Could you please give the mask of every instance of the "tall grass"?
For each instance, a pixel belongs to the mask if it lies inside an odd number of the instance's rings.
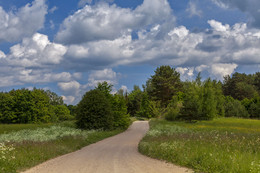
[[[139,150],[143,153],[149,156],[192,168],[197,171],[202,172],[212,172],[240,173],[238,172],[247,173],[260,173],[260,121],[256,120],[250,120],[230,118],[223,118],[211,121],[204,121],[195,123],[173,122],[169,122],[162,120],[154,120],[150,122],[151,128],[139,145]]]

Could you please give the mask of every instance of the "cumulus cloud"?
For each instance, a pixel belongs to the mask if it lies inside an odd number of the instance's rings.
[[[0,50],[0,59],[3,58],[7,57],[6,56],[5,53]]]
[[[65,93],[71,95],[78,95],[79,90],[81,86],[81,84],[79,82],[75,81],[72,81],[68,82],[62,82],[58,83],[59,88]]]
[[[186,10],[186,12],[188,12],[190,17],[196,16],[201,17],[202,17],[203,13],[201,10],[199,10],[195,2],[194,1],[190,1],[188,4],[188,6]]]
[[[223,0],[212,0],[214,3],[223,8],[235,8],[250,15],[251,18],[250,19],[249,23],[256,27],[260,28],[260,17],[259,13],[260,1],[258,0]]]
[[[248,28],[246,23],[238,23],[231,26],[227,24],[223,24],[215,20],[210,20],[208,21],[210,28],[200,32],[191,32],[184,26],[173,27],[162,37],[158,39],[157,34],[163,29],[162,25],[158,24],[150,27],[150,30],[142,30],[137,31],[138,39],[133,39],[130,33],[123,34],[118,38],[111,40],[101,40],[93,41],[82,44],[77,44],[69,45],[66,55],[66,64],[69,64],[73,68],[81,69],[82,71],[87,70],[110,68],[121,65],[146,64],[157,65],[155,66],[167,64],[177,67],[193,67],[202,69],[202,64],[212,67],[213,64],[236,64],[239,66],[246,64],[251,65],[259,64],[259,60],[260,30],[256,29]],[[213,75],[219,78],[220,75]],[[213,71],[208,72],[213,73]]]
[[[35,33],[31,38],[24,38],[22,42],[23,43],[17,44],[15,45],[10,48],[10,52],[7,56],[6,60],[8,64],[13,66],[34,67],[40,67],[46,65],[50,65],[59,64],[67,50],[67,48],[61,44],[53,43],[49,41],[47,36],[39,33]]]
[[[60,31],[57,33],[56,40],[61,43],[68,44],[76,44],[99,40],[112,40],[117,38],[125,34],[130,33],[134,30],[143,28],[144,30],[146,26],[151,25],[155,23],[160,23],[167,20],[174,21],[175,19],[173,15],[169,4],[167,0],[144,0],[143,4],[142,4],[135,9],[121,8],[115,5],[110,5],[106,3],[99,3],[93,6],[86,5],[84,8],[79,10],[72,15],[65,19],[61,26]]]
[[[191,80],[193,78],[194,74],[194,67],[178,67],[177,66],[176,71],[179,72],[182,80]]]
[[[115,72],[111,69],[103,69],[105,70],[101,70],[91,71],[93,72],[89,75],[88,84],[86,84],[90,87],[94,87],[98,85],[98,83],[101,83],[105,81],[109,83],[107,84],[111,84],[113,85],[117,84],[119,76],[120,76],[120,74]]]
[[[27,4],[16,12],[12,11],[6,12],[0,5],[0,42],[6,41],[9,42],[13,42],[21,40],[23,37],[27,37],[33,35],[33,34],[44,26],[45,16],[47,13],[47,7],[45,3],[45,0],[36,0],[31,3],[32,4]]]
[[[216,75],[214,76],[218,79],[222,79],[223,77],[224,76],[232,74],[237,67],[237,64],[225,64],[221,63],[223,64],[213,64],[211,67],[211,71],[213,75]]]
[[[63,97],[66,103],[70,104],[74,104],[80,101],[81,98],[84,93],[89,90],[94,88],[99,84],[97,83],[101,83],[105,81],[109,83],[108,84],[116,85],[118,82],[118,81],[120,74],[115,72],[111,69],[105,69],[101,70],[92,70],[88,78],[88,82],[85,84],[81,84],[77,81],[76,80],[72,80],[67,82],[60,82],[59,81],[58,86],[61,90],[63,94]],[[127,89],[127,87],[126,86],[122,86],[123,89]],[[115,87],[113,87],[113,91],[116,91]],[[73,77],[75,75],[74,73]],[[115,93],[117,92],[112,92]]]

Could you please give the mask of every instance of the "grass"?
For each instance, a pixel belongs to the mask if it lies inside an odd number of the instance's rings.
[[[260,120],[254,120],[231,118],[221,118],[211,121],[203,121],[195,123],[175,122],[170,122],[163,120],[154,120],[150,121],[150,130],[139,145],[139,151],[144,154],[154,158],[165,160],[183,166],[189,167],[198,172],[218,173],[260,173]]]
[[[73,122],[66,122],[58,124],[45,124],[35,125],[37,124],[29,125],[3,125],[8,128],[1,130],[0,139],[0,173],[10,173],[22,171],[50,159],[79,149],[85,146],[96,142],[103,139],[117,134],[123,131],[122,130],[106,131],[85,131],[76,129]],[[0,129],[3,129],[1,124]]]

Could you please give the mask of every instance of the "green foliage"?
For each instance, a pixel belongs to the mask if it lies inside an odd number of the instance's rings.
[[[242,100],[246,98],[250,99],[254,97],[258,94],[257,92],[257,88],[259,93],[259,87],[257,86],[258,82],[258,74],[254,75],[249,75],[238,73],[237,72],[233,74],[232,77],[228,76],[225,76],[224,78],[223,87],[223,91],[224,95],[228,96],[232,96],[235,99]]]
[[[53,110],[59,121],[72,120],[74,117],[70,115],[70,110],[64,105],[56,105],[58,106],[54,106],[53,109]]]
[[[82,129],[112,129],[113,127],[113,116],[111,106],[112,108],[110,101],[103,92],[97,89],[93,90],[91,90],[87,92],[79,103],[77,107],[77,113],[76,117],[77,121],[77,126]]]
[[[56,106],[57,105],[63,105],[64,104],[63,99],[61,96],[59,96],[55,93],[49,90],[45,91],[45,92],[49,99],[49,103],[52,105]]]
[[[142,98],[142,93],[141,89],[137,86],[134,86],[134,90],[128,95],[127,100],[127,106],[128,112],[131,116],[135,116],[138,114],[136,113],[140,111],[141,102]]]
[[[180,110],[182,106],[182,99],[184,98],[180,98],[177,96],[173,96],[172,100],[171,101],[168,105],[166,109],[165,118],[166,120],[173,121],[178,119],[179,117]],[[182,96],[181,92],[180,91],[178,95],[181,96]]]
[[[112,90],[113,85],[109,84],[105,81],[101,83],[98,83],[98,87],[97,85],[96,89],[104,93],[105,95],[108,99],[112,99],[112,95],[110,94]]]
[[[249,116],[249,115],[246,109],[241,103],[240,101],[235,99],[230,96],[227,96],[225,102],[225,116],[228,117],[241,117],[248,118]]]
[[[127,129],[130,123],[129,113],[128,115],[127,113],[127,109],[126,102],[123,96],[121,95],[115,94],[113,97],[112,107],[113,117],[113,122],[114,120],[113,126],[114,128],[118,128]]]
[[[147,91],[152,100],[159,101],[161,102],[162,106],[166,107],[170,101],[173,96],[177,94],[176,93],[182,89],[182,84],[180,80],[180,74],[174,69],[169,66],[160,66],[155,70],[155,74],[148,80],[147,85]]]
[[[7,93],[0,93],[0,123],[29,123],[50,122],[54,122],[59,120],[63,120],[70,116],[67,108],[63,104],[62,98],[58,96],[54,93],[50,91],[46,91],[39,89],[34,88],[32,91],[25,89],[12,90]],[[61,118],[61,113],[62,111],[65,117]]]
[[[143,92],[141,96],[142,96],[140,104],[140,109],[137,113],[138,116],[140,117],[151,118],[152,116],[152,110],[150,101],[148,97],[148,94],[145,92]]]
[[[247,99],[247,98],[243,100],[242,100],[241,104],[242,103],[248,112],[250,116],[250,118],[260,118],[260,97],[259,96],[252,99]]]
[[[179,118],[182,119],[191,121],[192,120],[209,120],[214,118],[218,116],[223,116],[224,114],[224,110],[223,103],[224,105],[223,95],[221,89],[221,84],[216,82],[217,81],[212,81],[208,79],[203,82],[202,83],[198,77],[195,82],[186,82],[185,85],[185,92],[183,96],[183,100]]]

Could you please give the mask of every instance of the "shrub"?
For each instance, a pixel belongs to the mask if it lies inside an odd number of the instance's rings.
[[[249,115],[246,109],[241,103],[239,100],[236,100],[229,96],[226,97],[225,110],[225,116],[228,117],[242,117],[246,118],[250,116]]]
[[[74,117],[70,115],[70,110],[64,105],[58,105],[53,107],[54,111],[55,114],[59,121],[70,120],[74,118]]]
[[[113,116],[111,108],[111,104],[104,93],[102,91],[95,89],[96,90],[91,90],[84,95],[82,99],[77,106],[76,115],[77,122],[76,123],[79,128],[86,129],[112,129],[113,125]]]

